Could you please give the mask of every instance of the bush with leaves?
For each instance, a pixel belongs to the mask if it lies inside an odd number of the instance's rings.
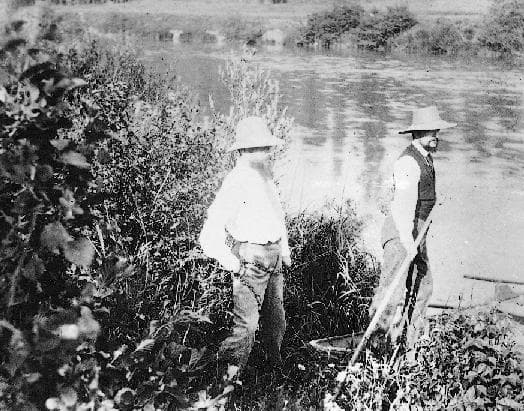
[[[357,4],[349,4],[351,5],[335,6],[333,10],[325,12],[313,14],[307,21],[301,32],[301,38],[300,42],[310,45],[314,44],[318,44],[323,47],[329,47],[336,42],[345,34],[351,31],[359,26],[361,18],[364,12],[363,8]]]
[[[302,29],[300,42],[308,45],[318,44],[324,47],[328,47],[346,40],[360,48],[375,50],[387,48],[393,38],[412,27],[417,23],[412,13],[405,7],[390,7],[383,11],[374,10],[367,14],[359,4],[352,4],[341,6],[336,6],[333,10],[312,15]]]
[[[417,347],[417,363],[406,362],[400,370],[406,377],[401,388],[403,397],[410,403],[424,408],[483,409],[481,410],[510,409],[515,410],[522,409],[524,402],[524,373],[514,348],[514,342],[511,330],[511,323],[506,315],[490,312],[481,312],[474,315],[460,312],[443,315],[437,318],[428,339],[421,340]]]
[[[363,16],[356,32],[358,48],[361,48],[373,50],[390,48],[390,41],[399,35],[415,26],[417,22],[413,14],[404,6],[400,7],[388,7],[385,12],[374,11],[368,15]]]
[[[89,305],[82,297],[82,277],[88,274],[94,255],[94,249],[89,239],[83,236],[85,227],[90,223],[92,218],[81,202],[93,183],[89,159],[92,152],[91,146],[60,137],[62,131],[71,127],[70,115],[71,109],[63,97],[71,90],[85,85],[85,81],[73,77],[62,71],[37,46],[42,33],[37,32],[31,41],[18,35],[25,22],[14,21],[6,32],[8,37],[2,39],[1,57],[4,69],[4,83],[0,88],[0,209],[1,218],[0,229],[1,244],[0,255],[0,335],[1,343],[0,404],[2,408],[15,409],[41,407],[48,396],[61,392],[64,396],[71,388],[62,370],[77,357],[76,347],[81,343],[90,346],[99,334],[100,328]],[[82,400],[99,401],[97,390],[90,390],[85,383]],[[86,371],[85,382],[95,377]]]
[[[31,45],[26,48],[24,39],[6,39],[3,56],[9,80],[0,90],[2,197],[2,329],[2,377],[0,399],[3,408],[15,409],[32,403],[52,409],[95,407],[99,409],[164,406],[186,404],[186,392],[196,377],[205,342],[193,325],[209,321],[195,308],[196,277],[201,270],[190,253],[205,197],[213,191],[196,182],[214,182],[213,173],[202,173],[197,164],[214,166],[210,143],[212,132],[204,131],[195,120],[197,109],[185,92],[170,94],[162,103],[155,83],[130,53],[105,50],[93,44],[61,54],[49,44],[43,45],[52,50],[53,58],[34,62],[30,55],[45,56]],[[66,76],[65,71],[82,75],[89,83]],[[15,35],[23,23],[15,22],[9,32]],[[94,344],[101,325],[106,331]],[[81,85],[82,90],[63,93]],[[199,348],[192,348],[195,334]],[[121,183],[133,188],[131,195]],[[150,213],[145,221],[142,212]],[[93,311],[101,322],[94,321]],[[141,221],[133,225],[133,217]]]
[[[341,371],[336,378],[345,382],[336,404],[347,409],[373,410],[378,409],[420,410],[424,409],[485,410],[520,410],[524,401],[524,372],[514,345],[511,320],[506,315],[491,311],[457,311],[441,314],[431,319],[429,335],[421,337],[414,350],[414,358],[408,359],[403,355],[394,361],[377,359],[368,352],[363,363],[356,366],[348,373]]]
[[[524,5],[522,1],[518,0],[504,0],[502,1],[494,1],[492,6],[483,23],[483,26],[479,34],[480,43],[484,46],[493,51],[512,54],[521,54],[524,49]]]
[[[468,31],[460,28],[467,23],[460,24],[444,19],[438,19],[435,23],[423,26],[418,25],[402,34],[394,40],[394,48],[400,50],[412,53],[419,53],[440,55],[444,54],[449,55],[455,55],[465,51],[472,52],[474,51],[473,37],[471,33],[468,39]]]

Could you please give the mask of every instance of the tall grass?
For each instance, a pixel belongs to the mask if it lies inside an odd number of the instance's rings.
[[[350,205],[340,206],[327,206],[324,210],[311,214],[300,214],[288,220],[290,240],[295,264],[287,275],[286,305],[289,321],[288,342],[298,348],[310,340],[324,336],[337,335],[360,331],[368,321],[367,310],[378,276],[378,267],[372,257],[359,250],[358,241],[361,224]]]

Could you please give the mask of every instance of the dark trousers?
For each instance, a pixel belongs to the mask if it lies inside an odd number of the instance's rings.
[[[262,245],[243,242],[234,244],[233,251],[242,262],[242,268],[239,274],[235,274],[233,280],[233,304],[234,324],[232,332],[221,345],[219,352],[219,358],[242,368],[247,362],[255,340],[255,333],[258,328],[259,319],[261,328],[260,337],[269,359],[274,363],[281,363],[280,349],[286,326],[283,302],[283,295],[284,281],[282,271],[281,247],[279,242]]]
[[[420,335],[424,331],[426,310],[433,290],[433,282],[428,260],[426,244],[426,237],[424,237],[418,249],[418,253],[406,271],[402,273],[402,278],[379,322],[380,327],[390,335],[393,341],[397,341],[405,332],[407,346],[412,347]],[[384,257],[379,284],[370,308],[370,314],[374,313],[382,301],[388,287],[406,256],[406,251],[400,241],[399,236],[388,239],[386,237],[383,246]],[[418,219],[415,234],[422,228],[425,221]],[[391,227],[384,227],[384,231],[392,232]],[[385,225],[393,224],[392,220],[386,220]]]

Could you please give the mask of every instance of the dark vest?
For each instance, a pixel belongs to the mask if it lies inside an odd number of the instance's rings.
[[[425,158],[417,148],[416,149],[411,143],[403,152],[400,157],[407,156],[414,158],[418,165],[421,173],[418,185],[418,198],[415,213],[415,217],[419,219],[426,220],[430,213],[436,202],[435,181],[435,172],[431,160]]]
[[[413,145],[409,145],[399,157],[410,156],[416,160],[420,170],[420,177],[418,187],[418,196],[415,214],[413,234],[413,238],[416,238],[418,231],[418,225],[417,220],[426,220],[430,212],[436,203],[435,180],[435,174],[433,166],[429,164],[424,157]],[[398,232],[390,212],[385,220],[382,232],[382,246],[391,239],[398,237]]]

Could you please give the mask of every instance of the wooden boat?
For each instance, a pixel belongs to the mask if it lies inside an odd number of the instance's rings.
[[[317,353],[323,355],[330,357],[345,357],[351,354],[357,346],[362,338],[364,333],[360,331],[359,333],[355,333],[329,337],[310,341],[308,346]]]

